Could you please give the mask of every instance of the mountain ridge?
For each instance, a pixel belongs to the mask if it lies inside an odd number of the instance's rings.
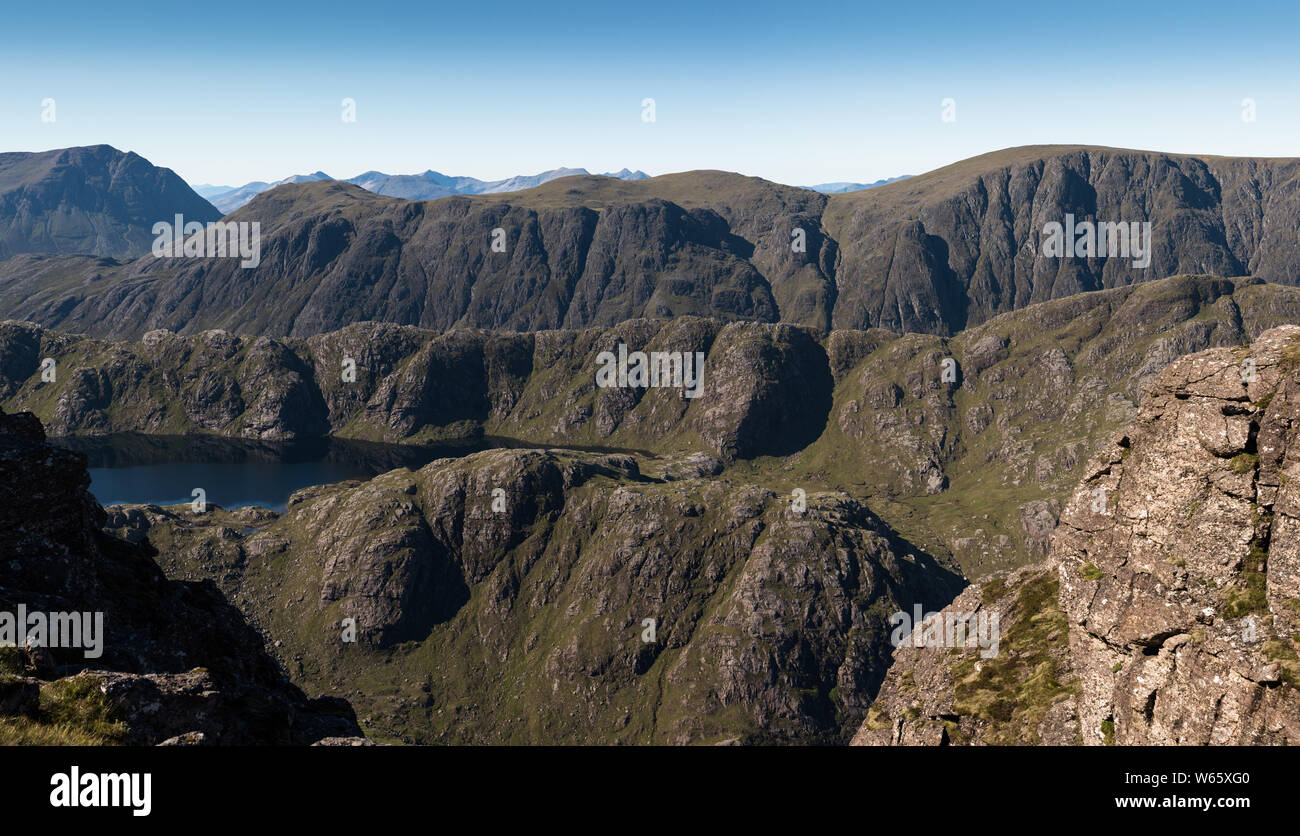
[[[137,336],[158,327],[190,333],[213,326],[243,333],[304,336],[371,319],[435,328],[476,327],[520,330],[607,325],[627,318],[693,315],[804,325],[822,331],[869,328],[948,335],[1036,302],[1180,274],[1251,275],[1284,285],[1299,282],[1300,163],[1293,159],[1216,158],[1070,146],[1033,146],[996,152],[865,191],[827,195],[721,171],[685,172],[632,181],[578,174],[514,192],[402,202],[335,181],[288,184],[263,193],[228,218],[261,224],[265,258],[256,270],[244,271],[222,260],[145,258],[123,264],[32,256],[0,263],[0,314],[103,336]],[[1047,228],[1068,219],[1150,223],[1146,269],[1131,257],[1053,257],[1045,246]]]
[[[474,177],[445,175],[431,169],[419,174],[405,175],[392,175],[372,170],[342,181],[357,185],[376,194],[407,199],[428,200],[460,194],[484,194],[523,190],[557,178],[586,175],[628,180],[647,179],[647,174],[625,168],[617,172],[592,175],[585,169],[560,167],[532,175],[518,175],[494,181],[485,181]],[[204,185],[194,187],[223,213],[228,214],[242,207],[259,194],[284,184],[334,179],[323,172],[318,171],[308,175],[297,175],[271,182],[255,181],[236,187]]]
[[[881,179],[868,183],[841,181],[817,184],[803,187],[811,190],[829,194],[838,194],[864,190],[911,178],[914,175],[902,175],[894,177]]]

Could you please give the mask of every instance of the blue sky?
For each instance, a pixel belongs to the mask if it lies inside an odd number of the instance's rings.
[[[1019,2],[843,3],[692,2],[539,4],[501,0],[486,4],[421,2],[151,4],[99,2],[5,8],[0,23],[0,150],[33,150],[101,143],[135,151],[191,181],[234,185],[319,170],[344,178],[372,168],[399,174],[426,170],[494,179],[567,165],[601,171],[638,167],[652,174],[715,167],[798,185],[841,180],[865,181],[926,170],[1001,147],[1042,143],[1082,143],[1225,155],[1300,156],[1300,70],[1297,3],[1099,2],[1064,5]],[[356,122],[341,120],[342,99],[356,100]],[[941,100],[956,101],[956,121],[941,121]],[[655,122],[641,120],[644,98],[655,99]],[[1256,121],[1242,120],[1242,99],[1255,100]],[[42,121],[42,100],[53,98],[56,120]]]

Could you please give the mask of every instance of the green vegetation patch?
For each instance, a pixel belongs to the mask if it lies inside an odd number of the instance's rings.
[[[865,724],[868,729],[874,731],[881,731],[890,728],[891,724],[891,719],[887,711],[874,703],[869,709],[866,717]]]
[[[119,710],[110,704],[101,689],[101,679],[92,676],[81,675],[43,684],[40,689],[39,706],[36,717],[12,717],[0,719],[0,745],[102,746],[123,744],[127,742],[128,730]]]
[[[954,712],[978,717],[990,722],[984,737],[986,743],[997,745],[1037,743],[1037,729],[1050,706],[1078,691],[1078,679],[1061,683],[1053,648],[1064,641],[1069,624],[1057,601],[1059,583],[1053,572],[1047,572],[1029,580],[1019,591],[1012,608],[1013,626],[1002,633],[998,655],[991,659],[981,659],[974,652],[954,665]],[[1011,620],[1004,615],[1003,623]]]
[[[15,646],[0,647],[0,678],[8,676],[27,676],[27,668],[24,651],[20,648]]]
[[[1267,660],[1281,664],[1281,680],[1293,686],[1300,686],[1300,656],[1297,652],[1297,642],[1293,639],[1276,639],[1268,641],[1263,645],[1262,652]]]
[[[1236,456],[1230,461],[1229,466],[1232,471],[1239,475],[1245,474],[1251,472],[1256,468],[1258,460],[1258,454],[1242,453]]]
[[[1224,589],[1222,595],[1222,614],[1228,618],[1239,618],[1254,613],[1264,613],[1268,611],[1266,566],[1267,554],[1258,544],[1252,546],[1238,579]]]

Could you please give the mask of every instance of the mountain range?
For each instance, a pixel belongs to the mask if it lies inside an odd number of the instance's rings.
[[[906,179],[913,175],[903,175],[897,177],[882,179],[869,183],[862,183],[842,181],[820,184],[804,187],[811,190],[829,194],[841,194],[869,189]]]
[[[345,181],[377,194],[416,200],[428,200],[459,194],[490,194],[528,189],[559,178],[590,174],[585,168],[559,168],[528,176],[517,176],[497,181],[484,181],[472,177],[444,175],[431,170],[415,175],[391,175],[376,171],[369,171]],[[222,212],[227,214],[247,204],[253,197],[278,185],[331,180],[330,176],[318,171],[307,175],[298,175],[274,182],[255,181],[239,187],[216,186],[205,184],[194,187],[196,192],[209,201]],[[596,175],[624,180],[640,180],[649,177],[645,173],[624,168],[618,172]]]
[[[210,202],[222,213],[226,214],[245,204],[257,195],[278,185],[289,183],[312,182],[333,179],[320,171],[306,175],[296,175],[274,182],[254,181],[238,187],[206,185],[194,186],[195,192]]]
[[[689,317],[536,333],[426,330],[367,322],[301,340],[153,331],[137,342],[100,340],[13,322],[0,324],[0,401],[6,410],[31,410],[58,435],[208,433],[262,441],[322,436],[415,443],[480,434],[528,439],[532,449],[499,449],[294,493],[285,512],[118,506],[105,523],[113,537],[152,544],[169,578],[211,581],[277,643],[274,651],[303,690],[349,699],[379,739],[426,743],[647,742],[1105,742],[1104,725],[1122,740],[1167,741],[1177,716],[1204,743],[1297,739],[1288,716],[1291,641],[1261,620],[1257,643],[1227,646],[1245,617],[1294,596],[1288,493],[1294,382],[1300,373],[1300,289],[1248,279],[1180,276],[1029,305],[952,337],[838,329],[822,337],[803,327]],[[1002,656],[976,677],[969,657],[891,647],[888,613],[949,605],[964,613],[997,606],[1004,626]],[[620,344],[706,354],[701,396],[693,401],[670,389],[598,389],[591,358]],[[1119,691],[1149,683],[1158,705],[1121,715],[1114,700],[1079,683],[1080,672]],[[1141,520],[1163,585],[1145,584],[1123,551]],[[1204,691],[1168,657],[1193,651],[1201,630],[1210,641],[1197,664],[1232,686]],[[346,654],[320,636],[345,616],[364,624],[362,645]],[[1076,648],[1059,612],[1113,600],[1127,611],[1096,605]],[[1229,384],[1252,357],[1261,382],[1238,397]],[[637,637],[647,614],[657,619],[660,641],[647,645]],[[1103,520],[1090,511],[1100,486],[1113,504]],[[47,356],[62,370],[54,383],[36,373]],[[357,360],[356,381],[339,381],[344,357]],[[944,380],[944,358],[952,358],[961,375]],[[489,507],[498,487],[507,499],[504,512]],[[1237,708],[1215,715],[1218,698]]]
[[[377,194],[419,200],[429,200],[457,194],[489,194],[529,189],[558,178],[590,174],[584,168],[558,168],[530,176],[518,176],[496,181],[486,181],[464,176],[450,176],[431,170],[415,175],[391,175],[376,171],[369,171],[345,181]],[[297,175],[274,182],[256,181],[236,187],[202,184],[194,186],[195,191],[222,212],[227,214],[247,204],[253,197],[278,185],[334,179],[321,171],[305,175]],[[911,175],[905,175],[866,183],[842,181],[808,186],[809,190],[830,194],[840,194],[868,189],[905,179]],[[640,180],[649,178],[644,172],[626,169],[596,175],[623,180]]]
[[[693,315],[806,325],[820,331],[873,328],[948,336],[1031,303],[1181,274],[1255,277],[1290,285],[1300,276],[1298,161],[1294,160],[1204,157],[1074,146],[1043,146],[997,152],[869,190],[831,196],[725,172],[687,172],[632,181],[578,174],[517,192],[454,196],[431,201],[402,201],[334,180],[287,184],[261,194],[227,219],[261,224],[261,260],[252,270],[231,259],[141,257],[130,261],[26,255],[0,262],[0,309],[10,316],[100,336],[135,337],[158,327],[188,334],[210,328],[278,336],[310,336],[364,319],[443,330],[458,327],[529,330],[610,325],[630,318]],[[1130,257],[1056,258],[1046,252],[1047,225],[1066,221],[1150,223],[1146,266]],[[502,230],[504,252],[490,248],[496,229]]]

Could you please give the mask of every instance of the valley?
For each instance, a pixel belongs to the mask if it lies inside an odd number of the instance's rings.
[[[1204,524],[1231,559],[1199,576],[1238,593],[1208,593],[1177,572],[1129,570],[1119,532],[1099,546],[1079,492],[1140,426],[1172,485],[1191,461],[1185,425],[1162,423],[1151,409],[1199,386],[1188,365],[1253,353],[1269,392],[1287,391],[1290,326],[1300,320],[1295,161],[1210,158],[1076,146],[1013,148],[865,190],[826,194],[717,171],[634,179],[572,175],[518,191],[406,201],[328,179],[302,179],[262,191],[223,220],[258,230],[258,263],[104,250],[36,235],[0,263],[0,407],[67,461],[67,484],[110,549],[145,552],[171,583],[198,585],[239,612],[291,687],[348,703],[371,740],[406,744],[1057,743],[1291,740],[1286,558],[1263,559],[1271,535],[1237,503]],[[1071,571],[1148,619],[1153,576],[1185,615],[1194,602],[1236,631],[1241,607],[1269,617],[1259,647],[1208,643],[1196,664],[1250,681],[1221,697],[1253,706],[1211,717],[1174,668],[1153,712],[1126,713],[1117,689],[1170,639],[1204,630],[1180,621],[1113,636],[1078,591]],[[987,667],[891,642],[891,614],[945,609],[1001,624],[1001,643]],[[1251,491],[1232,486],[1265,452],[1239,444],[1237,423],[1286,438],[1285,400],[1256,390],[1219,396],[1231,441],[1205,467],[1205,481],[1237,499]],[[1115,219],[1143,223],[1133,251],[1049,253],[1053,225],[1112,231]],[[43,166],[112,165],[148,172],[103,146],[41,157]],[[1258,470],[1254,508],[1286,502],[1279,478]],[[49,171],[24,159],[22,194],[44,193]],[[1123,499],[1130,515],[1160,511],[1154,490]],[[140,225],[131,207],[109,213],[127,240]],[[1166,549],[1177,525],[1166,513],[1162,535],[1141,534]],[[1170,717],[1198,712],[1181,739]],[[1099,658],[1124,678],[1107,686]]]
[[[667,321],[632,320],[610,328],[522,333],[465,330],[446,334],[373,322],[301,340],[251,339],[213,330],[193,337],[153,331],[140,342],[98,340],[11,322],[0,325],[0,407],[34,412],[56,436],[120,433],[211,435],[262,442],[304,441],[324,437],[380,444],[422,445],[493,436],[549,447],[643,451],[662,457],[702,457],[779,492],[827,487],[861,498],[893,526],[933,553],[951,556],[971,578],[1041,557],[1066,497],[1093,450],[1134,417],[1141,394],[1168,362],[1188,352],[1246,343],[1268,329],[1300,318],[1300,291],[1253,279],[1177,278],[1069,297],[1006,314],[952,338],[871,330],[818,333],[790,326],[685,317]],[[704,358],[698,398],[679,389],[604,388],[597,384],[601,353],[621,346],[699,352]],[[46,357],[61,371],[55,383],[44,383],[38,369]],[[356,380],[343,381],[344,358],[356,359]],[[942,381],[943,360],[954,359],[957,379]]]

